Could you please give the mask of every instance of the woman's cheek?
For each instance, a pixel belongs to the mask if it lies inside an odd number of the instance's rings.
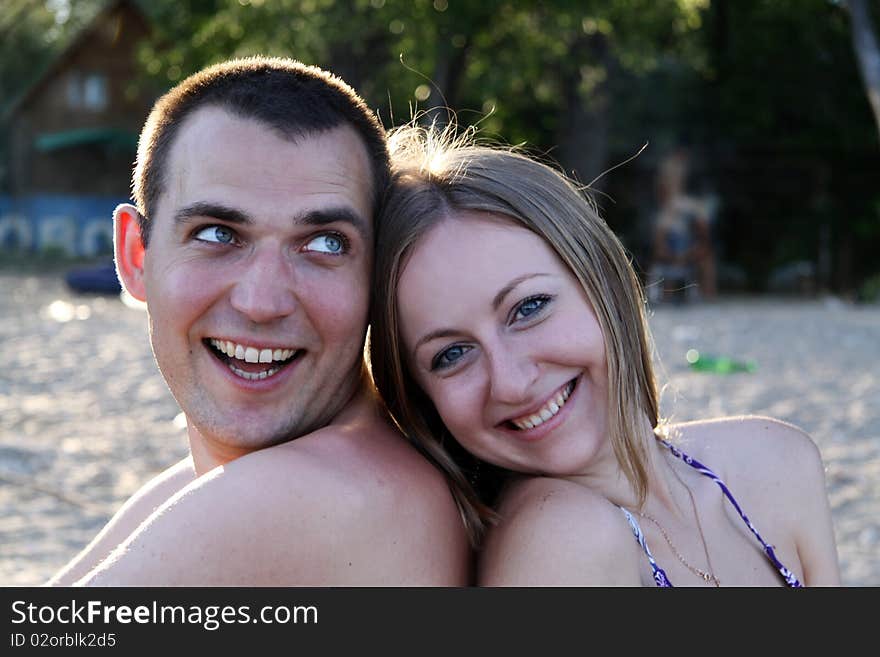
[[[480,431],[483,426],[483,421],[486,409],[482,408],[485,398],[480,392],[479,388],[468,376],[462,376],[453,394],[448,395],[447,402],[448,414],[452,420],[446,424],[452,430],[451,422],[456,425],[456,429],[453,433],[457,432],[462,435]]]

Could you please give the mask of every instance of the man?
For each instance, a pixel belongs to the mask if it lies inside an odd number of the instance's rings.
[[[53,584],[177,586],[248,585],[466,585],[468,549],[461,519],[443,477],[393,427],[384,415],[363,362],[373,244],[372,219],[389,173],[383,129],[361,99],[344,83],[325,72],[290,60],[252,58],[219,64],[187,78],[157,102],[141,134],[133,186],[137,207],[122,204],[114,213],[117,273],[129,294],[147,303],[152,348],[159,368],[186,417],[191,456],[148,483],[116,515],[87,549],[48,583]]]

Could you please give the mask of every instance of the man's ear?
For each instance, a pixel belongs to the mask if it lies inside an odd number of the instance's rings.
[[[124,288],[131,296],[140,301],[145,301],[145,290],[143,280],[143,268],[145,249],[143,244],[139,222],[140,215],[134,206],[126,203],[118,205],[114,211],[114,249],[117,274]]]

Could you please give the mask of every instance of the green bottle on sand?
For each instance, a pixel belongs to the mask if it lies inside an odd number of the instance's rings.
[[[725,357],[712,356],[701,354],[697,349],[690,349],[686,354],[686,358],[692,370],[706,372],[721,374],[728,374],[740,372],[754,372],[757,368],[757,364],[753,361],[740,361]]]

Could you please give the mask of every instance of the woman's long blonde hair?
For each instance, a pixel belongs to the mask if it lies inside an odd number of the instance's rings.
[[[652,363],[652,351],[641,284],[620,241],[601,218],[594,203],[584,191],[556,169],[511,149],[479,145],[469,133],[459,138],[450,137],[452,131],[410,126],[392,131],[389,140],[392,162],[392,181],[378,218],[369,350],[369,359],[375,383],[393,420],[404,434],[446,472],[473,545],[478,544],[487,525],[496,519],[489,500],[482,499],[470,478],[464,452],[447,430],[432,403],[411,377],[400,332],[397,291],[401,273],[415,244],[435,225],[453,213],[472,211],[500,215],[542,237],[576,276],[593,308],[604,336],[608,378],[608,431],[618,463],[642,504],[647,491],[646,446],[642,438],[645,415],[655,428],[659,423],[659,401]]]

